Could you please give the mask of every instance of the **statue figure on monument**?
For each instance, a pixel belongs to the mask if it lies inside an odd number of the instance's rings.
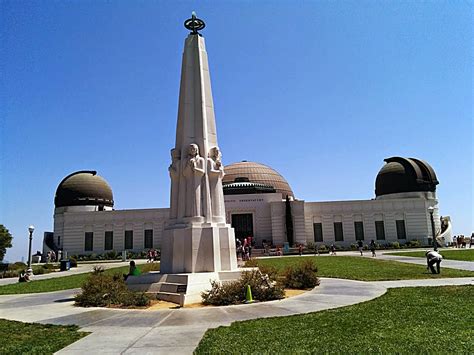
[[[170,219],[176,219],[178,212],[179,188],[180,166],[180,151],[177,149],[172,149],[171,154],[172,162],[168,169],[170,175],[171,181],[170,206]]]
[[[223,193],[222,180],[225,174],[222,162],[222,155],[218,147],[213,147],[209,150],[208,159],[207,158],[208,164],[209,188],[211,197],[211,204],[213,220],[215,222],[225,222],[225,216],[224,197]]]
[[[186,180],[186,206],[185,217],[195,217],[203,215],[201,206],[203,177],[205,173],[205,159],[199,155],[199,150],[198,145],[193,143],[188,146],[188,157],[183,170],[183,174]]]

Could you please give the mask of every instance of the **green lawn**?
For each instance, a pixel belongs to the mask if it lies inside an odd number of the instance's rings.
[[[393,261],[381,260],[374,258],[366,258],[355,256],[316,256],[312,257],[282,257],[258,259],[258,263],[262,265],[274,266],[281,271],[285,266],[310,258],[314,261],[318,268],[318,276],[368,281],[396,280],[415,279],[458,277],[470,277],[474,276],[474,272],[445,268],[441,268],[441,274],[431,274],[424,265],[419,265],[404,263]]]
[[[19,294],[34,293],[58,291],[76,288],[80,288],[90,273],[85,273],[83,274],[79,274],[42,280],[33,281],[26,283],[18,283],[2,286],[0,286],[0,295],[13,294]],[[151,264],[144,264],[136,266],[144,273],[153,270],[159,270],[159,263],[153,263]],[[129,268],[127,265],[122,267],[113,268],[105,270],[105,273],[109,274],[113,274],[117,273],[121,274],[128,273]]]
[[[0,319],[0,354],[52,354],[61,349],[89,334],[85,332],[78,332],[79,327],[75,326],[44,325],[35,323],[24,323],[10,320]]]
[[[465,249],[457,250],[443,249],[439,249],[439,253],[442,255],[444,259],[449,260],[470,261],[474,261],[474,249]],[[387,253],[387,255],[409,256],[410,257],[420,257],[425,258],[426,251],[416,251],[414,252],[407,252]]]
[[[247,354],[302,353],[358,353],[362,354],[375,353],[390,353],[413,354],[443,353],[472,354],[474,347],[474,304],[472,300],[474,286],[451,286],[447,287],[428,287],[389,289],[386,294],[374,300],[347,307],[302,315],[261,319],[233,323],[227,327],[221,327],[207,331],[195,352],[199,354],[243,353]]]

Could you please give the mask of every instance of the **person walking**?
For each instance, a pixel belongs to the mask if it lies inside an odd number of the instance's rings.
[[[360,253],[361,256],[363,256],[363,244],[362,240],[358,240],[357,245],[358,245],[358,249]]]
[[[426,255],[427,261],[427,269],[431,269],[432,274],[440,274],[440,264],[442,260],[442,255],[440,254],[436,251],[427,251],[425,255]],[[434,267],[434,266],[436,263],[436,271]]]
[[[374,240],[371,240],[370,247],[370,249],[372,253],[372,257],[376,257],[376,251],[375,253],[376,248],[376,244],[375,244]]]
[[[302,256],[303,250],[303,245],[301,244],[300,243],[298,248],[299,252],[299,256]]]

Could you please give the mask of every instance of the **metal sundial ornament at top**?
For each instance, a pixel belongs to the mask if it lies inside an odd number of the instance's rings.
[[[191,31],[191,34],[196,34],[201,35],[197,32],[205,28],[205,24],[203,20],[196,18],[196,14],[193,10],[192,14],[192,18],[186,20],[184,23],[185,28]]]

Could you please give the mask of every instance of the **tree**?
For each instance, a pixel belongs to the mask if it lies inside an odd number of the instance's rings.
[[[6,253],[6,249],[12,247],[12,236],[4,225],[0,224],[0,261],[3,261],[3,259]]]

